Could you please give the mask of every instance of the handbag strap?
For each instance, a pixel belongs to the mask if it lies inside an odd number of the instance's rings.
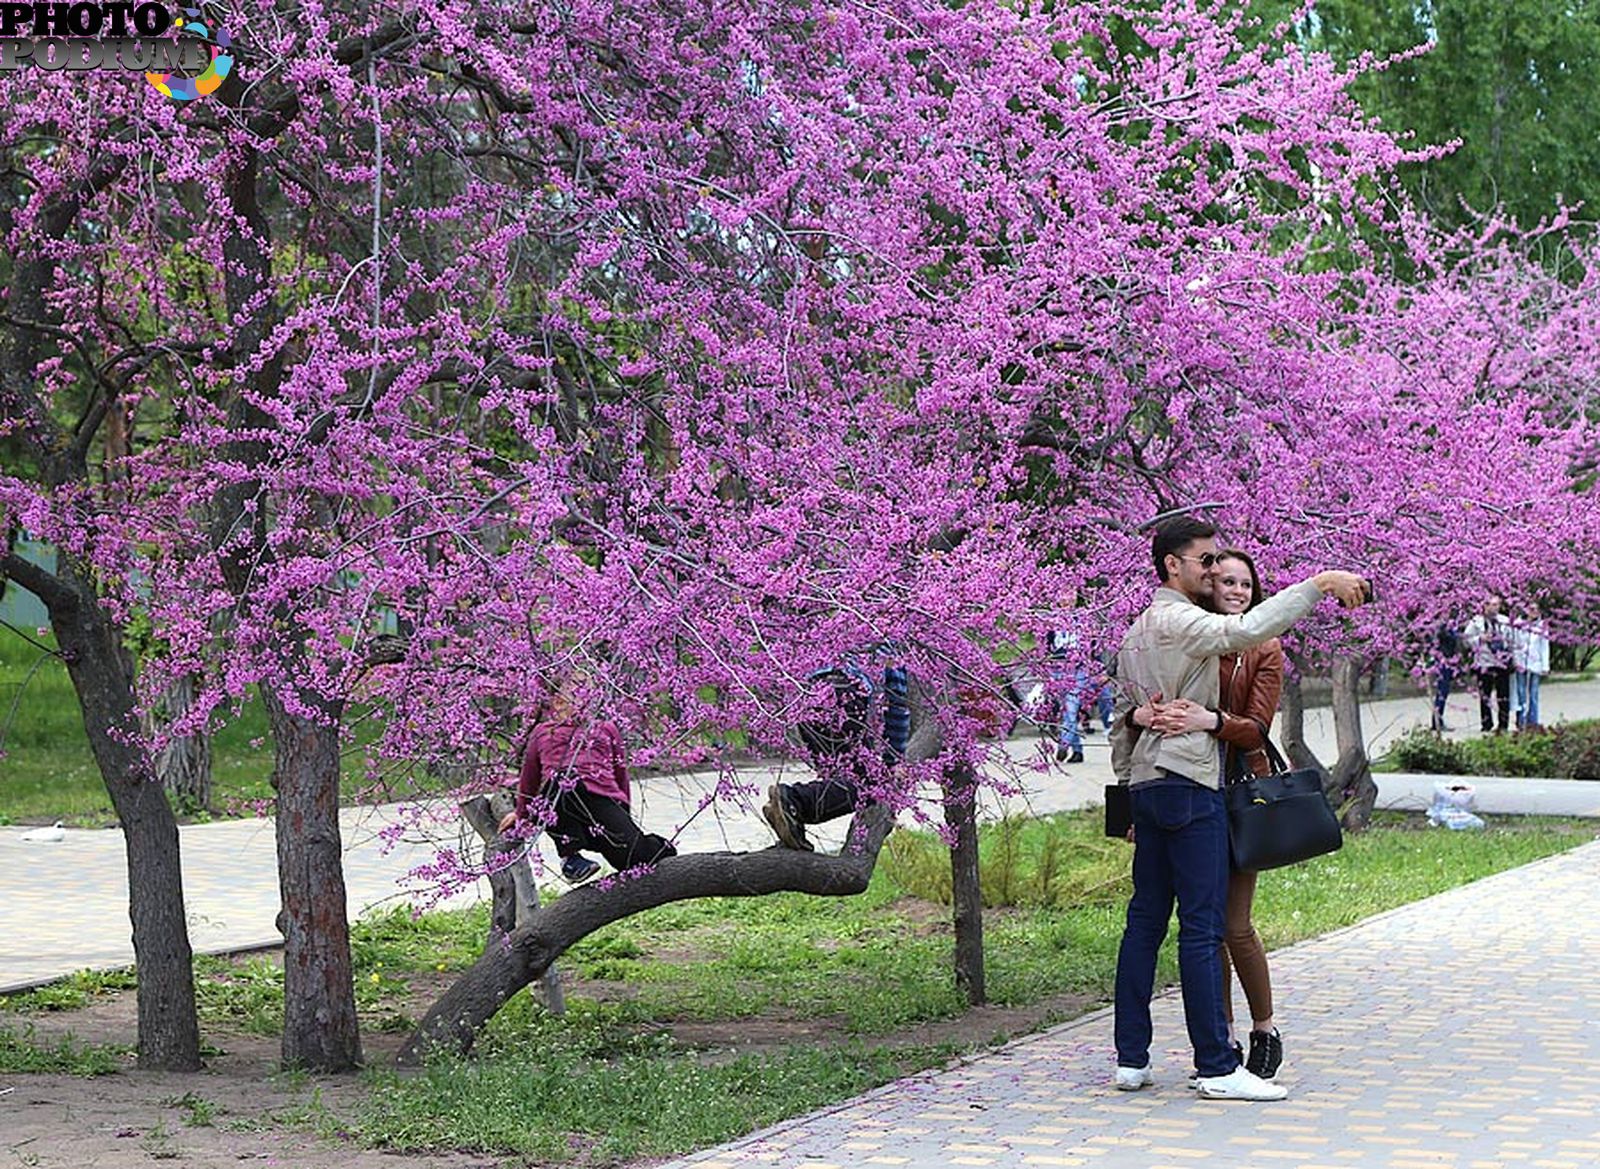
[[[1263,739],[1264,749],[1267,754],[1273,769],[1271,774],[1280,774],[1287,773],[1290,769],[1285,759],[1269,737],[1263,732]]]

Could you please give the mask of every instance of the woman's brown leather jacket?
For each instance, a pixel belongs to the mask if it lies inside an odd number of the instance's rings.
[[[1284,666],[1281,642],[1275,638],[1249,650],[1220,657],[1220,708],[1223,713],[1223,725],[1217,736],[1229,746],[1223,767],[1225,778],[1237,768],[1236,760],[1242,756],[1244,768],[1257,775],[1270,774],[1271,766],[1265,750],[1265,736],[1275,716],[1281,694]]]

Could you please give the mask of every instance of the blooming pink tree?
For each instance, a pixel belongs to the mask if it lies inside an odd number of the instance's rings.
[[[500,761],[555,673],[582,666],[590,701],[620,715],[648,760],[704,760],[734,730],[758,753],[777,753],[808,700],[805,675],[865,642],[894,641],[918,680],[919,730],[908,767],[880,773],[843,857],[771,853],[676,858],[606,891],[569,897],[520,924],[430,1014],[413,1046],[470,1040],[482,1020],[585,931],[651,904],[706,893],[861,889],[892,819],[930,778],[965,796],[989,753],[967,694],[994,685],[996,656],[1083,612],[1113,629],[1149,591],[1141,522],[1159,510],[1204,498],[1284,576],[1334,561],[1373,567],[1395,609],[1463,600],[1481,578],[1428,572],[1460,517],[1410,509],[1432,483],[1509,491],[1496,539],[1548,566],[1594,535],[1566,472],[1593,455],[1579,392],[1596,331],[1570,287],[1476,245],[1454,266],[1379,197],[1403,151],[1344,96],[1348,78],[1279,35],[1244,44],[1238,14],[1088,5],[1034,17],[1005,5],[504,4],[340,10],[259,2],[239,11],[240,71],[209,102],[184,108],[113,78],[45,77],[34,95],[9,95],[0,144],[10,163],[3,227],[13,260],[0,360],[8,442],[26,455],[0,479],[4,517],[68,553],[55,582],[8,555],[4,565],[50,604],[65,648],[98,645],[78,687],[88,715],[104,691],[114,713],[90,724],[113,792],[150,787],[132,680],[114,650],[130,613],[147,613],[158,643],[139,680],[147,695],[184,676],[203,680],[175,734],[207,724],[258,687],[273,721],[286,950],[285,1059],[337,1069],[359,1061],[338,861],[338,750],[347,704],[371,701],[386,719],[378,754],[460,773],[463,760]],[[1505,441],[1495,462],[1439,430],[1468,402]],[[117,411],[133,435],[114,480],[92,465],[103,421]],[[181,908],[174,838],[166,828],[128,846],[174,857],[151,899]],[[1331,647],[1375,634],[1376,618],[1318,631]],[[1396,252],[1423,272],[1416,288],[1393,277]],[[1470,346],[1492,355],[1489,380],[1471,376]]]

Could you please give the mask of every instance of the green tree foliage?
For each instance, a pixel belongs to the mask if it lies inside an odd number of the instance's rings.
[[[1595,82],[1600,73],[1600,5],[1590,0],[1323,0],[1297,23],[1309,48],[1326,50],[1343,63],[1367,53],[1392,58],[1425,43],[1430,51],[1396,60],[1388,68],[1364,74],[1354,85],[1365,107],[1392,129],[1413,131],[1419,143],[1461,143],[1450,155],[1404,169],[1408,185],[1434,217],[1456,222],[1500,204],[1522,226],[1529,229],[1564,205],[1584,204],[1580,217],[1591,222],[1600,204],[1600,122],[1595,119]]]

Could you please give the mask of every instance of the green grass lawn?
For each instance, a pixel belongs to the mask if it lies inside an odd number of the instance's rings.
[[[409,1150],[467,1150],[588,1166],[680,1154],[839,1100],[949,1059],[959,1046],[947,1037],[930,1041],[924,1025],[960,1019],[966,1008],[952,981],[948,892],[930,858],[945,858],[932,836],[897,831],[866,894],[841,900],[794,895],[697,901],[662,907],[608,927],[574,946],[558,963],[569,984],[567,1015],[553,1019],[532,992],[519,993],[492,1019],[471,1059],[440,1058],[418,1074],[371,1069],[365,1102],[333,1126],[372,1146]],[[985,827],[982,876],[991,901],[985,924],[989,999],[1001,1007],[1035,1008],[1028,1025],[1043,1025],[1110,999],[1131,850],[1099,835],[1099,816],[1091,811]],[[1580,821],[1505,819],[1478,833],[1427,829],[1420,818],[1386,814],[1336,854],[1261,877],[1255,919],[1270,949],[1324,933],[1382,911],[1595,838],[1600,825]],[[487,929],[487,909],[411,915],[399,910],[358,922],[351,936],[365,1032],[407,1033],[445,981],[477,959]],[[79,1007],[130,987],[129,974],[84,974],[0,1003],[0,1070],[53,1067],[93,1074],[119,1064],[115,1053],[63,1044],[29,1045],[23,1035],[30,1016]],[[228,1034],[276,1035],[282,1018],[281,974],[273,957],[196,960],[200,1008],[207,1040],[226,1047]],[[1176,980],[1171,938],[1161,957],[1160,980]],[[983,1044],[1006,1037],[968,1030],[967,1042]],[[735,1052],[729,1039],[757,1041]]]
[[[604,998],[572,998],[567,1019],[553,1020],[530,994],[519,995],[491,1022],[475,1059],[438,1061],[418,1077],[371,1072],[376,1089],[356,1127],[366,1142],[405,1149],[464,1148],[591,1164],[684,1153],[841,1099],[950,1058],[951,1047],[896,1042],[911,1025],[959,1016],[966,1007],[953,984],[948,909],[932,904],[914,850],[939,851],[931,838],[897,832],[898,850],[885,858],[865,895],[836,902],[797,895],[687,903],[654,910],[596,933],[564,956],[563,968],[606,989]],[[1097,836],[1100,818],[1091,811],[1028,821],[1009,843],[999,826],[985,830],[985,885],[992,889],[1008,865],[1017,901],[985,914],[986,968],[991,1003],[1023,1007],[1067,995],[1109,1001],[1126,897],[1129,848]],[[1420,819],[1385,815],[1376,829],[1351,838],[1339,853],[1261,877],[1256,919],[1268,947],[1282,946],[1594,838],[1598,827],[1582,822],[1512,820],[1475,834],[1420,828]],[[775,1024],[826,1023],[831,1042],[813,1038],[744,1055],[692,1050],[671,1034],[684,1021],[733,1023],[756,1037]],[[1176,981],[1175,930],[1161,956],[1160,980]],[[1039,863],[1052,855],[1053,880],[1040,884]]]
[[[8,629],[0,628],[0,781],[0,823],[47,823],[60,819],[72,826],[99,827],[114,824],[116,819],[84,731],[80,707],[65,666],[55,655],[42,652]],[[273,795],[270,783],[272,756],[266,713],[254,695],[235,712],[228,710],[213,738],[213,812],[222,815],[247,815]],[[348,803],[371,798],[364,747],[377,737],[377,727],[369,721],[355,731],[344,755],[343,797]],[[37,640],[53,647],[49,636]],[[395,795],[411,795],[409,788]]]

